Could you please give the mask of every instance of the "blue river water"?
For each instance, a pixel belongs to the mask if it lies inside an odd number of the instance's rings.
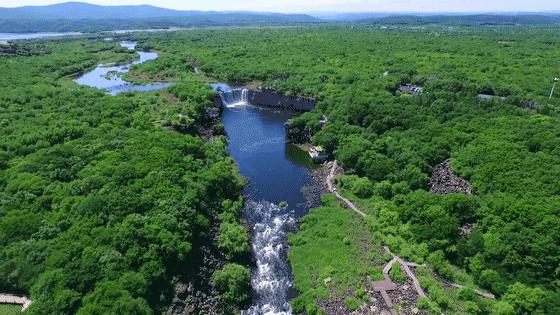
[[[224,105],[223,121],[229,142],[228,147],[230,155],[235,159],[242,175],[247,178],[249,183],[245,188],[246,202],[244,214],[252,230],[252,252],[256,267],[252,275],[252,283],[254,294],[253,306],[242,313],[246,315],[275,314],[292,314],[289,302],[289,294],[291,286],[291,272],[287,259],[287,234],[294,229],[296,220],[304,214],[309,204],[309,194],[305,191],[315,183],[307,165],[291,155],[295,152],[286,143],[286,130],[284,125],[295,113],[287,111],[255,106],[247,102],[247,93],[242,89],[232,89],[222,84],[213,85],[214,89],[220,91]]]

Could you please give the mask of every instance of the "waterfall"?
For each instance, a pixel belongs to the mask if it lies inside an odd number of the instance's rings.
[[[294,225],[293,213],[288,212],[276,205],[268,202],[256,202],[250,201],[246,204],[245,212],[249,222],[253,228],[252,237],[253,241],[252,248],[253,254],[257,267],[253,272],[252,279],[252,285],[254,292],[254,300],[253,305],[249,310],[243,311],[241,315],[286,315],[293,314],[288,299],[288,291],[291,285],[290,271],[287,259],[287,246],[286,241],[288,232]]]
[[[227,91],[219,91],[223,104],[227,107],[232,107],[242,105],[248,105],[249,103],[249,99],[248,95],[249,93],[248,89],[243,88],[245,89],[235,89]]]
[[[249,102],[248,95],[248,89],[243,89],[242,92],[242,102],[246,104],[250,103]]]

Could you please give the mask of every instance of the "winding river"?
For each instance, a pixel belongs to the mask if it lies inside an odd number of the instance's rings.
[[[297,218],[301,217],[308,207],[308,196],[306,187],[312,186],[314,182],[307,163],[303,163],[293,155],[294,151],[286,145],[286,132],[284,124],[290,118],[294,116],[294,112],[254,106],[247,101],[247,92],[241,89],[232,90],[226,85],[218,84],[212,86],[220,92],[224,103],[223,120],[229,140],[229,153],[236,160],[242,175],[247,178],[249,183],[245,188],[246,202],[244,215],[252,229],[252,251],[256,266],[252,276],[252,284],[254,292],[253,306],[242,314],[248,315],[267,314],[292,314],[289,302],[289,293],[291,285],[291,273],[287,258],[287,233],[293,229]]]
[[[252,272],[253,304],[250,309],[243,311],[243,315],[284,315],[292,313],[289,298],[291,283],[291,272],[287,259],[287,234],[294,229],[297,219],[303,215],[309,207],[310,202],[316,198],[317,192],[313,189],[314,181],[309,168],[312,162],[305,152],[286,144],[285,122],[296,114],[294,112],[263,107],[249,104],[247,89],[232,89],[224,84],[212,84],[213,88],[220,93],[224,106],[222,119],[228,136],[228,149],[230,154],[236,161],[242,175],[247,178],[249,183],[244,192],[247,198],[243,215],[251,227],[252,243],[252,252],[256,267]],[[143,63],[157,58],[157,53],[138,51],[139,59],[130,64],[120,65],[99,65],[93,70],[76,79],[76,83],[105,90],[112,95],[130,91],[149,91],[169,87],[171,83],[154,83],[146,85],[136,85],[123,80],[120,75],[129,71],[132,65]],[[136,42],[122,42],[121,46],[132,50],[136,49]]]
[[[152,52],[136,51],[140,58],[132,63],[121,65],[99,65],[93,70],[74,80],[78,84],[105,90],[112,95],[116,95],[124,92],[133,91],[148,91],[157,90],[169,87],[173,83],[152,83],[144,85],[133,84],[122,79],[121,75],[128,72],[133,65],[141,64],[153,60],[157,59],[158,55],[156,52]],[[120,46],[132,50],[136,50],[137,42],[121,42]]]

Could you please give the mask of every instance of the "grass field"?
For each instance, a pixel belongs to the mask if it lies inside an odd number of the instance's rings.
[[[294,287],[302,294],[294,304],[297,312],[298,306],[306,308],[318,301],[328,299],[342,300],[355,297],[357,292],[365,287],[367,276],[373,280],[383,279],[382,268],[388,258],[384,255],[381,247],[378,242],[374,241],[363,219],[352,212],[339,206],[333,195],[325,195],[323,199],[323,207],[314,209],[303,219],[299,231],[290,237],[289,241],[291,246],[289,257],[294,276]]]
[[[20,305],[10,304],[0,304],[0,315],[18,315],[23,314],[21,311],[21,307]]]

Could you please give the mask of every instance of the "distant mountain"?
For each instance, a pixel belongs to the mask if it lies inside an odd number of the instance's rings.
[[[501,13],[489,14],[457,15],[434,15],[430,16],[408,15],[392,16],[377,18],[364,19],[359,21],[360,23],[390,25],[455,25],[462,26],[493,25],[560,25],[560,15],[552,13],[514,14]]]
[[[76,20],[83,19],[115,19],[119,18],[126,19],[137,19],[159,17],[168,17],[187,16],[194,13],[187,11],[179,11],[168,9],[160,8],[148,5],[128,6],[103,6],[85,3],[75,2],[67,2],[58,4],[43,6],[26,6],[14,8],[0,8],[0,19],[72,19]]]
[[[344,21],[348,22],[361,21],[382,21],[386,19],[392,20],[396,18],[400,20],[409,19],[412,17],[419,17],[419,22],[426,20],[429,21],[443,21],[445,17],[472,17],[474,22],[477,18],[481,20],[483,16],[487,19],[494,19],[499,23],[508,22],[503,17],[511,17],[510,20],[514,17],[527,17],[532,16],[535,21],[549,22],[550,20],[542,19],[536,19],[543,16],[556,17],[560,15],[560,11],[536,12],[490,12],[486,13],[474,12],[391,12],[326,12],[311,12],[308,14],[320,19],[328,21]]]
[[[285,14],[262,12],[227,12],[205,11],[183,11],[168,9],[147,5],[121,6],[104,6],[78,2],[69,2],[65,3],[43,6],[28,6],[13,8],[0,8],[0,32],[27,32],[50,31],[99,31],[119,29],[184,27],[203,26],[250,25],[257,24],[292,24],[321,22],[318,18],[303,14]]]
[[[311,12],[307,14],[312,16],[323,20],[332,21],[355,21],[360,20],[380,18],[395,15],[394,13],[387,13],[365,12]]]

